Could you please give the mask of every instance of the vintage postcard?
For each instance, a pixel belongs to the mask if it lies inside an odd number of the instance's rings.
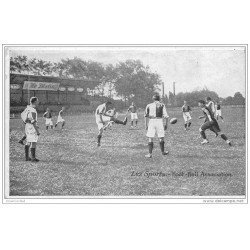
[[[4,180],[3,203],[247,203],[247,52],[247,45],[240,45],[3,45],[3,86],[4,116],[3,133],[4,163],[3,170]]]

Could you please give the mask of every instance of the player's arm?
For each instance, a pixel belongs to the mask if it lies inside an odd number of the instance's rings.
[[[46,116],[47,112],[46,111],[43,115],[44,118],[46,118]]]
[[[144,114],[145,118],[145,128],[147,131],[148,127],[149,115],[149,108],[147,105],[145,112],[145,116]]]
[[[37,125],[37,114],[35,112],[31,112],[32,120],[31,118],[31,123],[34,127],[36,131],[37,135],[40,135],[39,128]]]
[[[166,109],[166,107],[164,104],[163,111],[163,116],[164,120],[163,118],[164,126],[164,130],[167,130],[168,126],[168,122],[169,116]]]

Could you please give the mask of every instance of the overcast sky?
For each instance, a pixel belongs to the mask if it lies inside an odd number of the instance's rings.
[[[172,84],[176,81],[176,93],[191,91],[197,89],[201,89],[205,86],[210,90],[216,91],[222,97],[232,96],[235,92],[239,91],[245,96],[245,47],[76,47],[21,47],[12,47],[10,50],[10,56],[25,55],[30,58],[34,57],[53,62],[57,62],[62,59],[78,57],[84,60],[92,60],[104,63],[110,63],[114,64],[127,59],[138,59],[142,61],[144,65],[148,65],[153,72],[157,72],[161,77],[165,85],[165,92],[172,91]]]

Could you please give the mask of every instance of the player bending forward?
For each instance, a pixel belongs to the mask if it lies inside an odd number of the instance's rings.
[[[22,119],[25,123],[25,129],[26,137],[25,153],[26,161],[36,162],[40,161],[36,158],[36,145],[38,140],[38,136],[40,135],[37,124],[37,114],[36,107],[38,104],[38,98],[33,96],[30,100],[30,105],[23,111],[21,115]],[[29,156],[29,148],[31,153],[31,159]]]
[[[59,112],[56,124],[55,125],[55,129],[57,127],[58,123],[62,123],[62,126],[61,128],[62,130],[65,124],[65,121],[62,117],[63,112],[65,111],[65,107],[62,107],[62,108]]]
[[[191,117],[190,113],[191,109],[189,105],[188,106],[186,101],[184,101],[184,105],[182,107],[183,116],[184,120],[184,124],[185,130],[188,130],[190,128],[191,124]]]
[[[214,114],[206,105],[205,101],[201,100],[198,102],[199,108],[200,106],[202,110],[204,114],[204,115],[199,117],[199,119],[205,118],[205,122],[204,123],[200,128],[199,130],[202,138],[203,138],[203,140],[201,144],[205,144],[209,143],[209,142],[206,137],[205,131],[208,129],[209,129],[214,132],[217,136],[220,135],[223,140],[225,140],[228,145],[231,146],[231,142],[230,141],[225,134],[221,133],[221,131],[217,121],[214,116]]]
[[[147,131],[147,134],[146,134],[149,139],[148,145],[149,149],[149,154],[145,155],[146,158],[152,158],[153,144],[153,137],[154,139],[156,132],[159,139],[160,148],[162,153],[162,155],[166,155],[170,152],[164,150],[164,146],[165,142],[164,143],[165,130],[167,130],[168,118],[169,117],[167,113],[166,108],[164,104],[160,102],[160,96],[156,94],[153,97],[154,102],[150,104],[147,105],[145,112],[145,127]]]
[[[53,129],[52,114],[49,108],[48,107],[46,111],[43,115],[43,116],[45,119],[46,132],[47,130],[48,132],[49,125],[51,129]]]
[[[113,116],[111,116],[108,112],[111,108],[112,107],[112,103],[109,101],[105,103],[98,106],[95,112],[96,121],[98,128],[99,132],[97,138],[97,146],[100,146],[100,144],[104,128],[105,123],[107,123],[111,121],[118,124],[126,125],[127,121],[127,117],[125,117],[124,121],[121,121],[117,119]]]
[[[131,128],[133,128],[133,124],[135,121],[135,127],[137,127],[138,121],[137,108],[134,104],[133,102],[132,102],[130,107],[128,108],[127,113],[130,112],[131,112]]]

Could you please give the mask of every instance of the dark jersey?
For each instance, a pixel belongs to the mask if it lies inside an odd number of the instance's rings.
[[[189,105],[183,105],[182,108],[183,113],[184,112],[188,112],[192,110],[191,109]]]
[[[214,119],[214,114],[208,107],[204,107],[203,109],[202,107],[202,110],[205,116],[205,122],[209,121],[209,115],[213,121],[216,121],[215,117]]]
[[[218,103],[216,107],[218,111],[219,110],[221,109],[221,105],[219,104]]]

